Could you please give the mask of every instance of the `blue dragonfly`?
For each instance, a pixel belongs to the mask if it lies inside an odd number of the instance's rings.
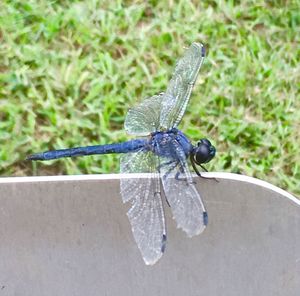
[[[194,147],[188,139],[177,127],[181,120],[185,111],[194,85],[205,56],[205,50],[203,45],[199,43],[193,43],[178,61],[166,91],[145,99],[138,105],[128,111],[124,126],[128,134],[136,136],[138,138],[121,143],[56,150],[33,154],[27,157],[28,160],[48,160],[69,157],[115,153],[121,153],[120,164],[120,172],[125,175],[121,180],[121,194],[123,202],[131,202],[131,206],[127,214],[131,225],[134,238],[146,264],[152,265],[160,259],[165,249],[167,236],[162,195],[163,188],[165,199],[170,208],[179,228],[186,232],[189,237],[200,234],[205,228],[208,222],[208,216],[201,198],[197,190],[188,166],[188,157],[197,174],[201,176],[196,166],[209,162],[215,155],[217,149],[206,139],[201,139]],[[132,178],[131,173],[142,174],[140,178]]]

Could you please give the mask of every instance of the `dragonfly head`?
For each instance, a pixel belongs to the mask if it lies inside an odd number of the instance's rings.
[[[192,158],[192,159],[197,165],[201,165],[202,164],[207,163],[215,156],[216,152],[216,150],[209,140],[204,138],[205,139],[201,139],[193,149],[191,154]]]

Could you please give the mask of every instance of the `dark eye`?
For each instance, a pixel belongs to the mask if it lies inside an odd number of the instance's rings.
[[[197,164],[201,164],[209,162],[215,155],[216,151],[216,150],[214,146],[213,147],[209,140],[205,139],[201,139],[198,143],[198,144],[197,148],[196,146],[193,153],[194,155],[194,159]]]
[[[199,145],[196,150],[195,153],[195,158],[197,163],[205,163],[209,157],[209,147],[206,145]]]
[[[212,146],[211,142],[207,139],[203,138],[205,139],[201,139],[198,143],[198,147],[199,146],[202,144],[204,144],[208,146]]]

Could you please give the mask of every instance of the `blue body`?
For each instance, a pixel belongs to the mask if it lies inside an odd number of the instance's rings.
[[[189,155],[193,148],[190,142],[182,132],[176,129],[172,129],[165,132],[161,131],[152,133],[149,138],[135,139],[125,142],[112,144],[81,147],[66,149],[56,150],[33,154],[28,157],[29,160],[48,160],[67,157],[83,156],[100,154],[121,153],[125,153],[136,152],[142,149],[145,151],[151,151],[156,154],[163,157],[170,157],[173,159],[179,158],[176,152],[176,145],[181,145],[186,156]]]

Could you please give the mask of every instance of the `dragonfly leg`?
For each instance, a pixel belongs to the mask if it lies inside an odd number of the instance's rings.
[[[175,175],[175,179],[179,181],[187,181],[187,178],[181,178],[179,177],[182,172],[181,171],[177,171],[177,173]]]
[[[200,164],[200,166],[205,172],[209,172],[208,171],[204,166]]]
[[[197,169],[196,165],[192,156],[190,157],[191,163],[192,165],[194,170],[198,176],[204,179],[214,179],[218,184],[219,182],[219,180],[213,177],[206,177],[202,176],[198,169]],[[209,172],[208,171],[204,166],[200,164],[200,166],[205,172]]]
[[[208,179],[212,179],[216,181],[218,184],[219,182],[219,180],[214,177],[205,177],[201,175],[200,176],[201,178]],[[208,171],[204,166],[200,165],[200,166],[205,172],[209,172]]]
[[[173,170],[177,165],[177,163],[175,163],[164,173],[163,177],[164,181]],[[160,168],[164,167],[165,166],[173,163],[173,161],[170,161],[170,162],[162,164],[161,166],[160,164]]]
[[[196,184],[196,182],[192,180],[190,183],[186,177],[182,178],[180,178],[180,174],[184,173],[182,172],[184,171],[178,171],[175,175],[175,179],[179,181],[184,181],[188,184],[186,185],[192,184]]]

